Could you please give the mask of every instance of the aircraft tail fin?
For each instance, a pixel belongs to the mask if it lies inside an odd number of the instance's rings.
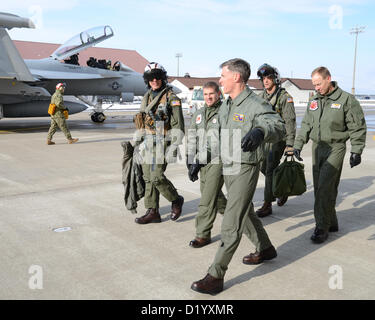
[[[0,79],[16,79],[19,81],[35,81],[35,80],[29,70],[21,56],[7,32],[4,28],[0,27]]]
[[[16,28],[35,28],[35,26],[34,22],[30,19],[21,17],[13,14],[2,12],[0,12],[0,27],[9,29]]]

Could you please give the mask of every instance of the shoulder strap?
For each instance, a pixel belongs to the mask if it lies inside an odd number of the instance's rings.
[[[145,109],[145,112],[148,113],[151,111],[154,111],[154,108],[158,105],[160,100],[164,94],[168,89],[168,87],[164,89],[150,102]]]
[[[274,111],[276,107],[276,106],[278,103],[279,97],[282,91],[281,89],[283,88],[279,87],[278,87],[272,95],[270,100],[269,101],[270,105],[271,104],[273,108]]]
[[[150,95],[150,91],[147,91],[142,100],[140,110],[141,112],[145,112],[145,111],[147,107],[148,102]]]

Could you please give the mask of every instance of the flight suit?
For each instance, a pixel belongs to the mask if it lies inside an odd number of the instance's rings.
[[[265,176],[264,201],[270,203],[275,200],[272,191],[273,172],[279,164],[284,152],[286,146],[293,146],[296,133],[296,117],[293,99],[284,88],[276,88],[275,93],[270,95],[264,90],[261,97],[270,103],[275,111],[280,114],[281,117],[285,122],[286,135],[284,139],[274,144],[268,144],[269,151],[266,159],[262,162],[261,171]]]
[[[164,174],[167,167],[167,153],[171,150],[170,147],[177,146],[182,143],[184,131],[184,122],[181,101],[173,92],[171,87],[167,86],[154,97],[153,96],[151,90],[146,93],[141,103],[140,111],[146,113],[145,124],[145,130],[142,138],[145,148],[143,152],[143,162],[142,167],[145,184],[145,193],[144,200],[145,208],[159,208],[159,199],[161,194],[170,202],[177,200],[178,196],[177,190],[172,183]],[[165,106],[167,111],[163,121],[157,121],[158,108]],[[162,132],[156,131],[159,124],[162,128]],[[172,154],[176,156],[176,149]]]
[[[206,164],[200,170],[200,188],[201,196],[198,213],[195,219],[196,237],[208,239],[211,237],[211,230],[216,217],[216,212],[224,213],[227,200],[221,190],[224,183],[222,172],[222,165],[219,158],[220,147],[219,134],[219,128],[218,113],[222,102],[220,100],[210,107],[205,104],[204,107],[196,111],[192,117],[188,138],[188,155],[195,155],[196,160],[201,164]]]
[[[331,93],[323,96],[318,93],[311,98],[309,102],[297,137],[294,146],[295,149],[302,150],[303,146],[311,139],[313,142],[312,149],[314,194],[315,198],[314,207],[314,214],[317,228],[328,231],[330,227],[334,227],[338,226],[337,217],[335,207],[342,167],[346,149],[346,141],[350,138],[351,146],[351,152],[361,154],[365,146],[366,134],[367,129],[363,111],[361,106],[354,96],[346,92],[339,88],[336,82],[332,82],[334,89]]]
[[[52,140],[52,138],[58,127],[62,131],[68,140],[72,140],[72,137],[69,130],[64,116],[63,111],[67,109],[64,104],[63,97],[63,96],[60,90],[56,89],[55,93],[52,95],[51,100],[51,104],[55,104],[56,106],[56,110],[54,115],[51,115],[51,124],[49,129],[47,138],[48,140]]]
[[[259,175],[260,164],[264,156],[264,143],[259,146],[254,152],[243,152],[241,148],[241,140],[252,128],[260,128],[264,133],[264,141],[274,143],[282,139],[285,135],[285,127],[284,122],[278,114],[272,110],[270,104],[257,95],[247,87],[234,99],[229,98],[225,100],[220,108],[219,114],[221,149],[221,155],[223,166],[224,181],[228,192],[227,203],[222,224],[221,235],[221,242],[213,262],[208,271],[211,276],[221,279],[223,278],[233,255],[239,244],[243,231],[256,247],[258,253],[273,246],[259,218],[255,215],[252,201]]]

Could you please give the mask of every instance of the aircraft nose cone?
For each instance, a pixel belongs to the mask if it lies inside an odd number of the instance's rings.
[[[82,103],[70,102],[65,103],[65,104],[69,110],[69,114],[73,114],[81,112],[87,109],[88,107],[88,106]]]

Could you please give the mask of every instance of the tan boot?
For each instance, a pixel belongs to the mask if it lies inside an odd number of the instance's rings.
[[[262,207],[256,211],[257,216],[261,218],[265,217],[272,214],[272,203],[270,202],[265,201]]]
[[[54,145],[55,143],[51,140],[48,139],[47,141],[47,145]]]
[[[76,138],[72,138],[68,140],[68,143],[71,144],[75,143],[80,139]]]

